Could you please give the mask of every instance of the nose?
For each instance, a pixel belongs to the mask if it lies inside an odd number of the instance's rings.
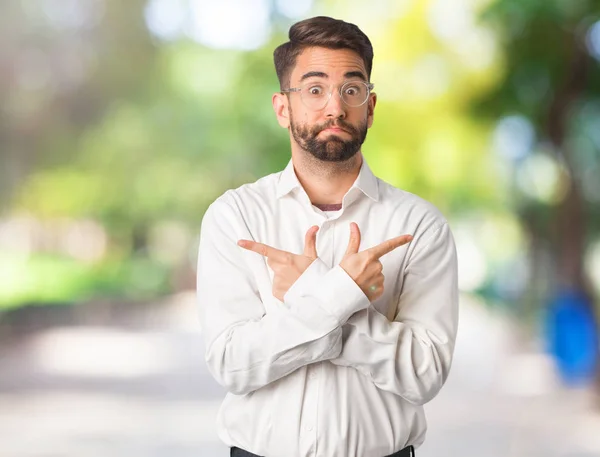
[[[326,117],[331,118],[339,118],[344,119],[346,116],[346,106],[342,99],[340,94],[338,90],[332,89],[332,93],[330,98],[325,108],[325,113]]]

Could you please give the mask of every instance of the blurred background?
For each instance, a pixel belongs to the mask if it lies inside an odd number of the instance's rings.
[[[453,371],[442,393],[426,407],[431,428],[418,456],[541,456],[588,457],[600,455],[600,400],[598,323],[600,271],[600,2],[594,0],[183,0],[17,0],[0,3],[0,456],[228,456],[216,435],[214,420],[225,391],[206,372],[194,290],[198,234],[204,210],[222,192],[283,168],[289,159],[289,136],[277,124],[270,101],[278,86],[272,61],[273,48],[286,40],[290,24],[312,15],[328,15],[357,24],[370,38],[376,51],[372,78],[378,97],[376,120],[362,151],[380,178],[434,202],[450,220],[459,253],[461,319]]]

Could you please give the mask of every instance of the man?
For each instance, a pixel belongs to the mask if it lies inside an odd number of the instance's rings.
[[[215,379],[229,390],[218,415],[218,435],[231,448],[231,456],[302,457],[358,457],[409,456],[425,440],[426,422],[422,405],[436,396],[448,376],[456,337],[458,314],[456,253],[448,223],[432,205],[373,176],[362,155],[361,146],[373,121],[376,98],[370,79],[373,51],[368,37],[354,25],[327,17],[317,17],[296,23],[289,31],[290,41],[276,48],[274,58],[281,89],[271,100],[279,124],[290,132],[291,160],[286,169],[221,195],[208,209],[202,222],[198,269],[198,295],[208,368]]]

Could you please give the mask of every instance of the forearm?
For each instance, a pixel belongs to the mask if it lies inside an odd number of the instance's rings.
[[[400,396],[413,404],[424,404],[433,398],[439,391],[447,378],[452,359],[454,340],[443,333],[437,334],[415,323],[391,322],[372,307],[356,314],[342,327],[343,335],[343,347],[339,357],[330,360],[336,365],[352,367],[366,376],[379,388]]]
[[[394,318],[391,322],[373,308],[361,311],[352,316],[343,327],[343,348],[339,357],[331,360],[334,364],[354,367],[369,378],[380,388],[396,394],[413,403],[422,404],[432,399],[439,391],[447,378],[452,360],[458,324],[458,298],[456,253],[452,237],[446,223],[434,229],[431,235],[420,242],[424,245],[411,258],[403,274],[403,283]]]
[[[284,297],[284,303],[266,313],[255,305],[258,299],[248,287],[232,287],[223,283],[222,275],[216,275],[210,266],[199,269],[198,284],[198,293],[204,312],[203,319],[205,323],[206,359],[210,371],[217,381],[233,393],[245,394],[273,382],[305,365],[337,357],[341,350],[341,324],[353,313],[368,306],[368,301],[348,276],[338,270],[330,270],[320,261],[315,261]],[[304,290],[301,284],[313,284],[317,293],[312,293]],[[343,305],[334,301],[331,297],[344,297]]]
[[[217,381],[231,392],[239,395],[248,393],[267,385],[308,364],[330,359],[338,356],[341,350],[342,331],[335,321],[326,322],[322,318],[319,325],[309,325],[310,319],[300,319],[287,313],[268,313],[261,320],[234,325],[218,336],[206,350],[206,360],[211,373]]]

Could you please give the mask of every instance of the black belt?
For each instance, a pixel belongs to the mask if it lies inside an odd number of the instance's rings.
[[[409,446],[405,448],[390,455],[385,457],[415,457],[414,446]],[[261,457],[252,453],[236,447],[232,447],[230,453],[230,457]]]

